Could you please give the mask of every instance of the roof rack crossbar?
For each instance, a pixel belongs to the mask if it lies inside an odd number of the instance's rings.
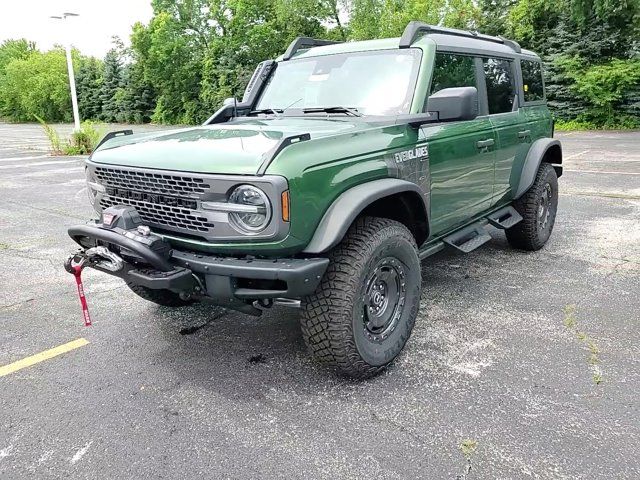
[[[299,50],[311,48],[321,46],[343,43],[344,42],[326,40],[310,38],[311,37],[297,37],[289,46],[283,56],[281,61],[285,61],[291,59]]]
[[[433,33],[457,36],[471,38],[503,44],[511,48],[517,53],[521,53],[521,47],[517,42],[500,37],[496,37],[475,32],[436,26],[417,21],[411,21],[405,29],[399,43],[399,48],[409,48],[420,33],[428,34]]]

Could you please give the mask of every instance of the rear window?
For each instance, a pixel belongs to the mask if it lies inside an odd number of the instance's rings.
[[[544,100],[544,93],[541,64],[539,62],[522,60],[521,63],[521,67],[523,80],[524,100],[526,102]]]

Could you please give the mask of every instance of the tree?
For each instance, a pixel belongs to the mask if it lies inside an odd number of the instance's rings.
[[[2,75],[8,64],[13,60],[25,59],[36,50],[35,43],[24,39],[18,39],[16,40],[11,39],[3,41],[0,45],[0,75]]]
[[[107,53],[104,60],[103,67],[102,82],[99,99],[102,105],[100,116],[101,120],[109,122],[117,122],[120,111],[118,103],[118,92],[123,86],[121,52],[116,48],[112,48]]]
[[[101,95],[102,89],[103,71],[104,67],[100,60],[90,57],[81,57],[80,64],[76,72],[76,84],[80,117],[84,120],[91,119],[99,119],[102,114],[102,100]]]
[[[25,58],[12,60],[6,65],[4,78],[0,90],[2,114],[19,121],[34,121],[37,116],[50,121],[71,121],[71,105],[65,54],[64,49],[58,48],[45,53],[36,51],[31,53]]]
[[[485,34],[497,36],[498,35],[505,35],[507,31],[507,22],[509,13],[511,9],[517,2],[517,0],[479,0],[478,7],[480,11],[479,19],[478,30]]]

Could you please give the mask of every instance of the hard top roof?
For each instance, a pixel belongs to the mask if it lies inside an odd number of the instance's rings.
[[[394,49],[425,45],[430,41],[435,44],[437,50],[484,55],[491,54],[506,57],[530,57],[540,59],[534,52],[521,48],[516,42],[499,37],[488,36],[475,32],[428,25],[421,22],[410,22],[405,29],[402,37],[353,42],[331,42],[303,37],[294,40],[286,52],[279,60],[287,60],[291,58],[313,57],[317,56],[365,51]]]

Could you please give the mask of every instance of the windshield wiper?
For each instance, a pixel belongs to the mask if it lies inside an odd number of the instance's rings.
[[[249,115],[256,114],[272,114],[276,116],[278,118],[283,111],[282,109],[264,108],[265,109],[260,109],[251,111],[250,110]]]
[[[331,106],[329,107],[315,107],[302,109],[303,113],[344,113],[349,115],[359,117],[364,116],[354,108],[345,107],[339,106]]]

